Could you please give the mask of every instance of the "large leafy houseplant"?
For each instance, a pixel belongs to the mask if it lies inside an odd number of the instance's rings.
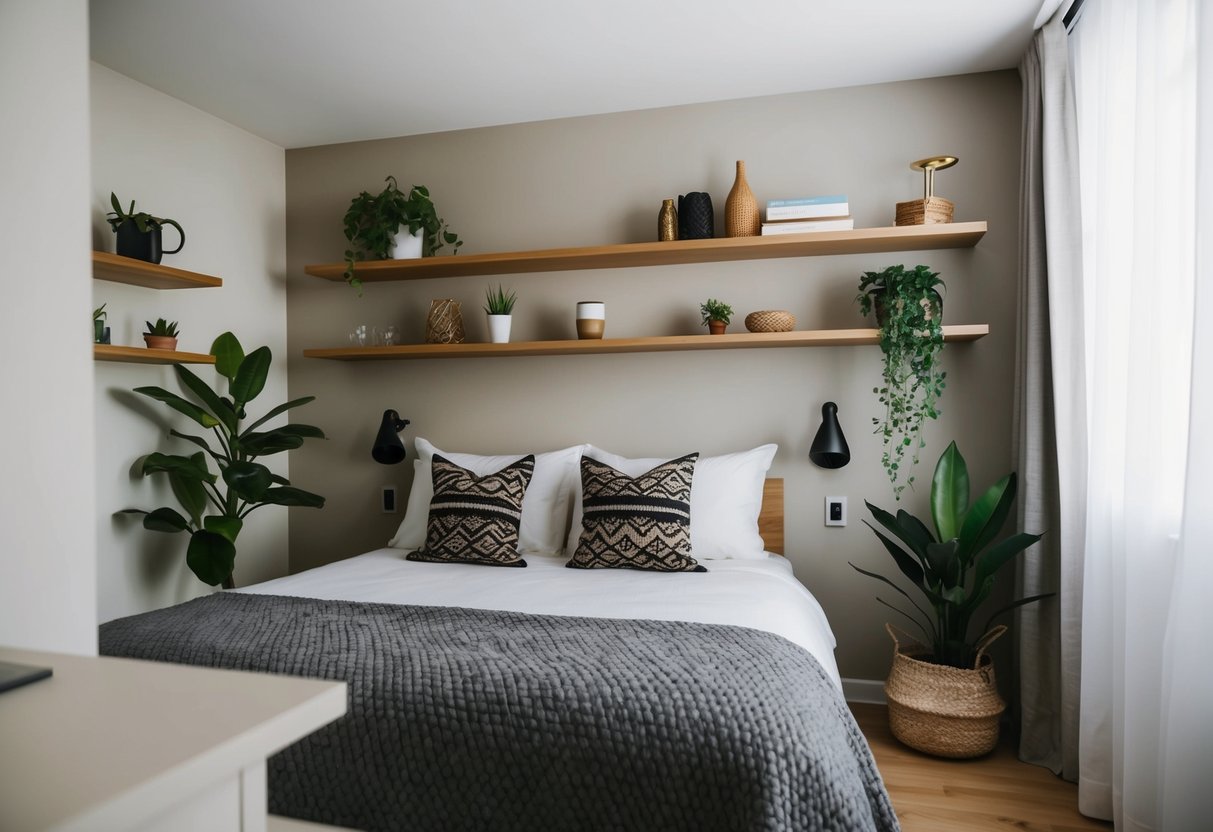
[[[245,427],[246,407],[263,391],[272,359],[271,350],[264,345],[246,355],[236,337],[228,331],[215,340],[211,349],[217,372],[228,380],[228,396],[222,396],[183,365],[173,365],[181,383],[192,395],[193,401],[155,386],[135,388],[135,392],[161,402],[212,432],[215,446],[203,437],[171,430],[170,434],[202,449],[190,456],[153,453],[142,459],[142,475],[164,474],[185,514],[167,506],[150,511],[127,509],[126,513],[142,514],[144,529],[169,533],[189,532],[186,563],[202,582],[232,588],[237,538],[247,517],[256,509],[269,505],[322,508],[325,498],[290,485],[289,480],[273,473],[256,459],[301,447],[306,438],[325,438],[320,428],[303,424],[290,424],[264,431],[257,429],[278,415],[314,400],[313,396],[302,397],[271,408],[265,415]],[[218,470],[210,470],[208,456]]]
[[[893,486],[894,497],[898,500],[906,487],[913,485],[914,475],[906,475],[906,451],[912,451],[910,465],[918,465],[920,449],[926,446],[921,432],[926,420],[938,418],[938,400],[945,386],[946,375],[938,360],[944,344],[942,325],[942,300],[937,289],[945,285],[937,274],[922,264],[909,271],[902,265],[895,265],[878,272],[866,272],[861,279],[857,298],[863,316],[876,311],[884,363],[881,386],[873,389],[884,409],[883,415],[872,419],[883,444],[882,463]]]
[[[953,441],[941,456],[934,472],[930,503],[935,530],[934,534],[922,521],[902,509],[894,515],[866,502],[873,517],[888,534],[867,521],[905,578],[922,593],[934,614],[928,614],[905,590],[886,577],[851,564],[858,572],[887,584],[911,603],[920,616],[913,616],[877,597],[877,601],[911,620],[922,631],[932,650],[934,663],[960,668],[973,668],[976,642],[971,633],[971,618],[994,589],[998,571],[1041,538],[1041,534],[1017,533],[995,542],[1011,510],[1016,492],[1016,473],[1006,475],[970,504],[970,484],[967,464]],[[1022,598],[995,612],[976,636],[986,633],[995,618],[1010,609],[1048,597],[1051,593]]]
[[[355,263],[368,257],[387,259],[392,249],[396,235],[405,227],[410,235],[422,231],[422,256],[431,256],[448,244],[452,246],[455,254],[463,243],[438,214],[426,186],[415,185],[406,193],[399,189],[394,176],[387,176],[385,189],[374,196],[365,190],[352,200],[343,220],[345,236],[350,245],[345,254],[346,269],[343,277],[353,287],[361,291],[361,282],[354,273]]]

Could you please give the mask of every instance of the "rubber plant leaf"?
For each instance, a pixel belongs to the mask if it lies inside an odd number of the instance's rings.
[[[216,358],[215,368],[219,373],[230,381],[234,380],[244,359],[244,351],[239,341],[234,334],[229,331],[222,334],[216,338],[211,347],[210,354]]]
[[[160,387],[149,386],[134,388],[135,392],[164,403],[173,409],[185,415],[205,428],[212,428],[221,424],[219,420],[195,404]]]
[[[262,346],[245,356],[234,378],[230,383],[230,393],[238,409],[258,396],[264,388],[273,356],[268,346]]]
[[[192,533],[186,555],[187,565],[202,582],[212,586],[219,585],[232,574],[236,552],[234,544],[221,534],[212,531],[200,530]]]
[[[930,502],[932,514],[939,540],[944,541],[959,537],[961,526],[969,507],[970,481],[966,463],[953,440],[942,454],[936,466],[932,482]]]

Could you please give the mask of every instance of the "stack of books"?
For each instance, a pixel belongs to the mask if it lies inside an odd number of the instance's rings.
[[[766,221],[762,223],[762,236],[813,232],[849,230],[854,229],[854,221],[850,215],[848,198],[844,195],[836,195],[795,199],[773,200],[767,203]]]

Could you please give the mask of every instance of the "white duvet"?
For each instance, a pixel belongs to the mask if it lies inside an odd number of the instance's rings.
[[[582,570],[565,568],[565,558],[527,555],[528,568],[503,568],[455,564],[416,563],[404,560],[404,550],[385,548],[300,573],[242,588],[243,592],[334,600],[439,606],[452,606],[555,615],[683,621],[735,625],[772,632],[808,650],[841,688],[833,652],[836,642],[820,604],[794,576],[789,561],[773,554],[764,560],[706,560],[707,573],[652,573],[633,570]]]

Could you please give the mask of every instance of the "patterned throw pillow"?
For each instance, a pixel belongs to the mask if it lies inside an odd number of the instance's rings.
[[[423,548],[406,556],[409,561],[449,562],[525,567],[526,563],[518,553],[522,501],[534,471],[535,456],[528,455],[495,473],[480,477],[435,453],[432,468],[434,495],[430,504],[426,538]]]
[[[659,465],[634,478],[592,458],[583,455],[581,462],[583,509],[582,529],[576,550],[566,566],[576,568],[630,568],[657,571],[707,571],[690,555],[690,493],[698,452]]]

